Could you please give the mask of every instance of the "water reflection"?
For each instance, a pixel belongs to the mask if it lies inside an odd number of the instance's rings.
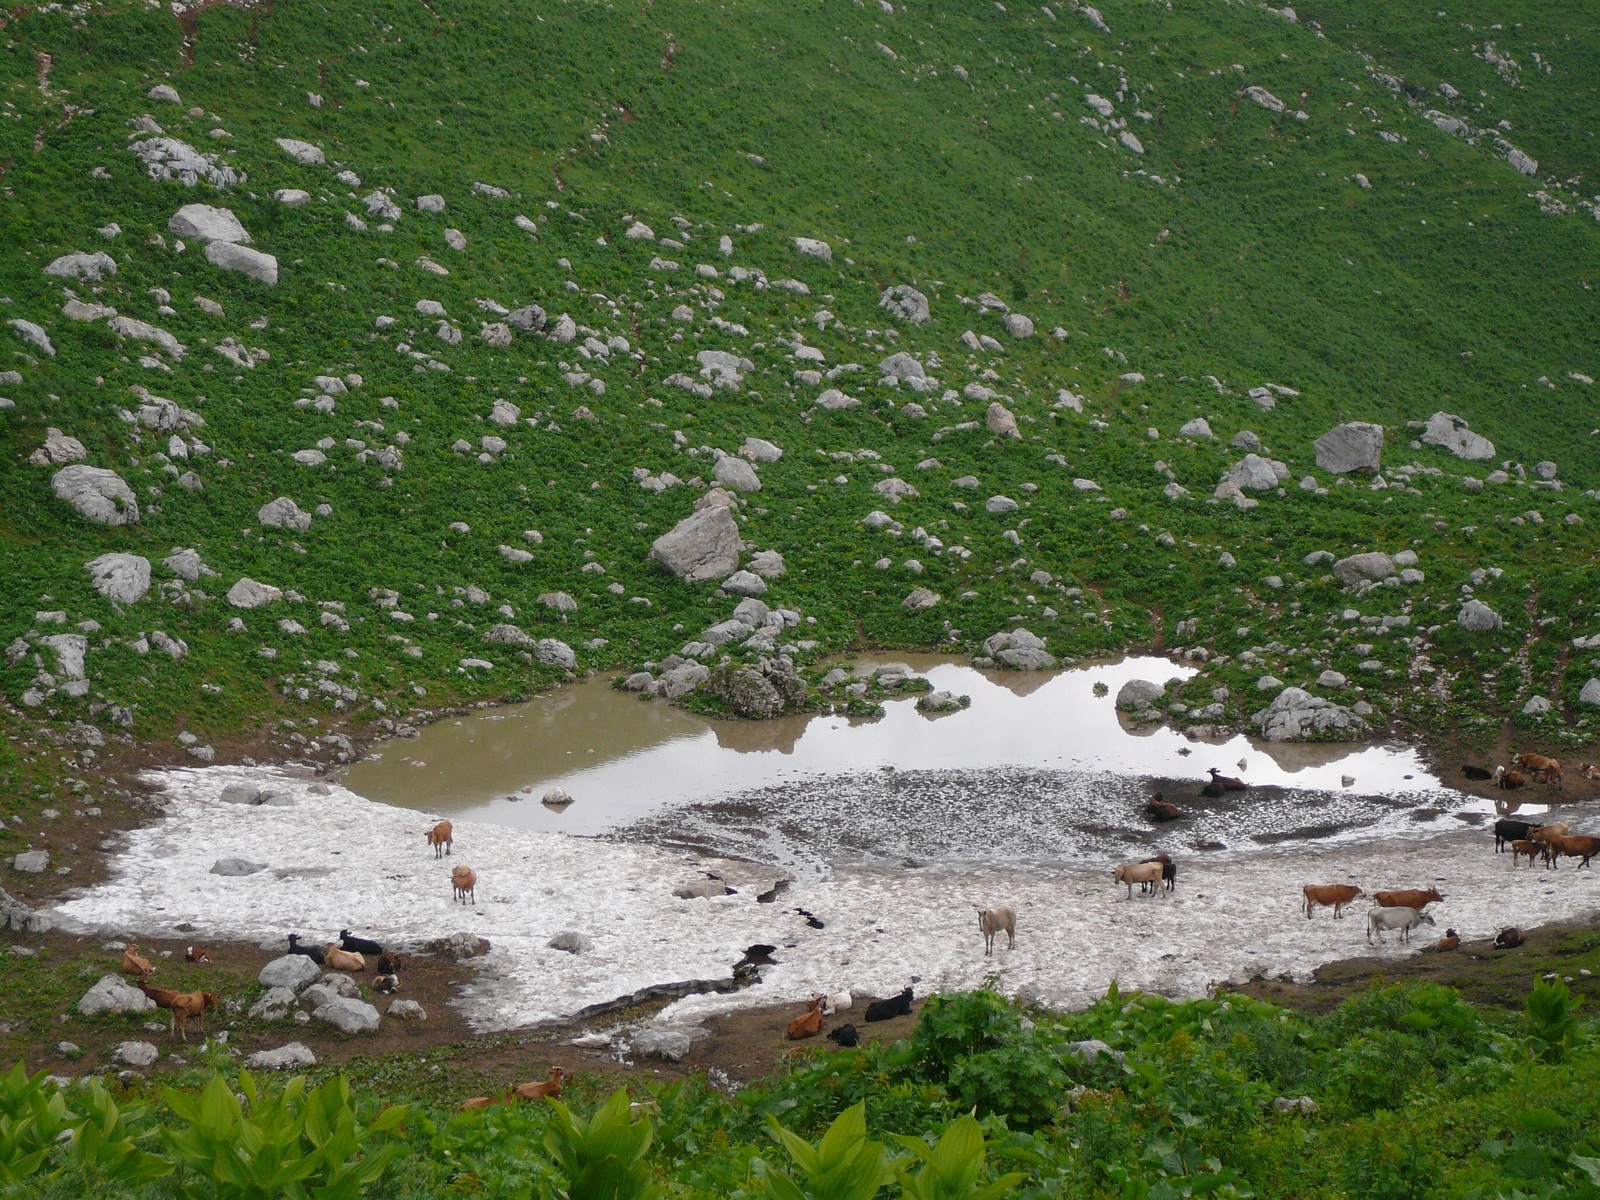
[[[1256,784],[1342,792],[1342,776],[1354,776],[1356,791],[1368,794],[1424,792],[1441,787],[1411,747],[1258,745],[1239,735],[1211,745],[1189,740],[1174,730],[1127,720],[1114,709],[1115,693],[1131,678],[1167,681],[1194,673],[1162,658],[1136,658],[1051,673],[982,672],[937,656],[897,656],[855,660],[868,668],[888,662],[905,663],[940,688],[971,697],[971,707],[933,720],[915,711],[914,696],[889,701],[882,719],[863,721],[828,714],[763,722],[713,721],[612,689],[607,680],[588,680],[523,704],[440,722],[412,741],[391,741],[350,769],[344,782],[358,793],[381,802],[505,824],[586,834],[601,833],[680,806],[763,788],[880,770],[927,771],[1037,770],[1169,779],[1199,783],[1213,765]],[[567,790],[576,802],[563,813],[551,812],[536,801],[554,786]],[[1453,808],[1465,798],[1444,793]]]

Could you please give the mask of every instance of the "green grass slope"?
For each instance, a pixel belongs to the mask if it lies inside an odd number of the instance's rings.
[[[292,710],[394,717],[444,696],[521,695],[561,671],[482,637],[497,622],[572,646],[580,670],[660,660],[730,613],[733,599],[656,571],[649,545],[688,513],[715,456],[758,436],[785,450],[735,511],[747,550],[779,550],[788,566],[765,599],[801,613],[805,655],[867,643],[967,648],[1020,621],[1064,658],[1159,642],[1210,660],[1185,701],[1194,709],[1233,688],[1211,725],[1245,721],[1261,674],[1308,686],[1328,667],[1351,680],[1326,694],[1413,720],[1488,725],[1542,693],[1555,710],[1523,720],[1550,739],[1594,736],[1577,692],[1598,666],[1570,640],[1599,630],[1591,498],[1600,470],[1590,379],[1599,377],[1596,15],[1572,0],[1424,14],[1360,0],[1312,0],[1293,15],[1248,4],[1106,1],[1101,10],[991,4],[653,3],[216,4],[183,14],[119,1],[10,11],[0,32],[0,319],[43,326],[54,357],[0,324],[0,394],[0,645],[7,722],[121,719],[141,738],[228,732]],[[86,521],[51,492],[52,467],[29,463],[51,426],[82,441],[89,465],[117,470],[139,496],[141,521],[113,528]],[[280,269],[276,287],[212,266],[194,243],[179,253],[167,219],[194,202],[227,206]],[[128,149],[141,116],[248,177],[226,190],[150,180]],[[1317,470],[1310,442],[1343,419],[1383,424],[1385,488]],[[1424,580],[1353,596],[1305,554],[1414,549]],[[1248,512],[1210,496],[1247,429],[1293,476]],[[108,550],[142,554],[155,566],[150,596],[120,608],[95,593],[83,564]],[[484,340],[482,301],[572,316],[573,343],[518,330],[508,346]],[[171,332],[183,357],[64,314],[65,290]],[[1469,464],[1412,439],[1442,409],[1495,442],[1494,461]],[[749,359],[740,386],[699,396],[671,383],[709,349]],[[72,697],[46,639],[86,623],[88,690]],[[190,412],[184,457],[136,416],[152,395]],[[901,350],[920,359],[939,385],[922,395],[880,383],[879,361]],[[118,274],[97,284],[45,276],[58,254],[108,252]],[[915,326],[879,308],[880,291],[898,283],[927,294],[933,320]],[[1454,623],[1467,584],[1502,616],[1502,630],[1472,636]],[[240,612],[222,597],[243,576],[284,590],[274,606]],[[260,526],[258,509],[283,495],[314,516],[306,531]],[[160,563],[176,547],[193,548],[216,574],[185,585]],[[1016,413],[1020,438],[992,436],[976,384]],[[1011,338],[983,292],[1032,319],[1035,336]],[[403,214],[385,231],[362,199],[385,188]],[[306,166],[278,148],[279,137],[315,143],[328,161]],[[316,376],[361,377],[322,412]],[[692,481],[657,494],[638,485],[636,469]],[[830,385],[862,401],[854,410],[814,407]],[[896,506],[872,487],[892,477],[916,488]],[[1179,426],[1202,415],[1218,438],[1180,439]],[[521,409],[515,426],[486,421],[496,399]],[[1267,412],[1247,394],[1267,383],[1286,389]],[[800,253],[794,238],[827,240],[831,261]],[[1561,488],[1535,487],[1542,460],[1557,463]],[[920,585],[941,597],[927,610],[901,604]],[[578,602],[564,615],[537,600],[559,590]],[[861,524],[877,508],[902,525],[898,533]],[[218,346],[264,351],[244,370]],[[185,644],[180,658],[151,643],[157,630]],[[177,106],[146,97],[161,82],[182,93]],[[303,467],[290,454],[322,446],[327,461]],[[311,193],[305,208],[274,199],[286,187]],[[796,372],[860,366],[813,384]],[[391,588],[404,623],[372,599]],[[1508,482],[1465,487],[1504,464]],[[507,444],[480,462],[485,435]]]

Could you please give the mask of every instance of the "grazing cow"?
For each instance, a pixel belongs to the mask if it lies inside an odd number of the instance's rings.
[[[1211,777],[1211,782],[1220,785],[1224,791],[1243,791],[1249,788],[1240,778],[1223,776],[1215,767],[1207,770]]]
[[[385,947],[373,940],[352,934],[348,929],[340,930],[340,948],[346,951],[375,956],[379,956],[383,954]]]
[[[1380,908],[1409,908],[1419,911],[1429,903],[1441,902],[1445,899],[1434,886],[1424,890],[1410,889],[1406,890],[1380,891],[1373,894],[1373,899]]]
[[[1445,935],[1441,938],[1428,949],[1434,952],[1447,952],[1456,950],[1459,946],[1460,942],[1459,934],[1452,928],[1447,928]]]
[[[1486,768],[1468,764],[1461,768],[1463,774],[1467,779],[1475,781],[1488,781],[1494,777],[1493,772]]]
[[[1511,843],[1513,854],[1513,864],[1515,868],[1520,856],[1526,855],[1531,868],[1536,857],[1547,854],[1547,847],[1543,842],[1527,839],[1517,839]]]
[[[1422,924],[1432,926],[1436,923],[1431,916],[1411,907],[1378,907],[1370,910],[1366,940],[1371,943],[1373,931],[1378,933],[1380,943],[1385,942],[1384,930],[1401,930],[1402,941],[1409,942],[1411,930]]]
[[[1515,840],[1528,838],[1532,831],[1537,826],[1531,822],[1501,818],[1496,821],[1494,829],[1496,853],[1502,852],[1505,846]]]
[[[1560,791],[1562,782],[1562,769],[1559,759],[1528,752],[1513,753],[1512,765],[1523,767],[1535,779],[1544,782],[1550,791]]]
[[[986,957],[991,955],[996,936],[1001,930],[1008,934],[1008,949],[1014,948],[1015,913],[1011,907],[1002,906],[991,909],[977,909],[978,925],[984,938]]]
[[[424,834],[425,842],[434,848],[436,859],[451,853],[453,844],[453,830],[452,823],[446,819],[438,823]]]
[[[1494,944],[1496,948],[1507,949],[1521,947],[1525,941],[1525,934],[1518,927],[1508,927],[1500,930],[1495,939]]]
[[[833,1030],[826,1035],[827,1039],[834,1042],[843,1048],[850,1048],[858,1046],[860,1041],[859,1032],[853,1023],[848,1023]]]
[[[864,1019],[868,1022],[884,1021],[910,1013],[913,996],[912,988],[908,986],[899,995],[873,1001],[867,1007]]]
[[[457,865],[452,871],[453,900],[459,899],[463,904],[467,903],[470,894],[472,904],[475,904],[475,886],[477,879],[476,873],[469,867],[465,865]]]
[[[552,1067],[547,1081],[523,1083],[512,1089],[507,1098],[514,1096],[518,1099],[526,1101],[548,1098],[556,1098],[561,1095],[565,1073],[561,1067]]]
[[[820,1032],[823,1019],[820,998],[814,998],[808,1002],[807,1013],[790,1021],[787,1026],[787,1037],[791,1040],[799,1040],[815,1036]]]
[[[1353,903],[1355,899],[1366,896],[1364,890],[1356,886],[1343,884],[1331,885],[1314,885],[1308,884],[1303,886],[1303,909],[1307,918],[1311,919],[1315,906],[1332,906],[1335,919],[1342,919],[1342,908]]]
[[[1526,785],[1527,779],[1521,772],[1514,770],[1508,770],[1502,765],[1497,765],[1495,773],[1495,783],[1497,787],[1506,790],[1520,789]]]
[[[1571,831],[1567,822],[1555,822],[1535,827],[1525,836],[1531,840],[1547,844],[1555,838],[1567,836]]]
[[[204,1014],[207,1009],[217,1007],[221,1002],[220,994],[213,992],[198,991],[173,996],[169,1008],[169,1037],[174,1029],[186,1044],[186,1024],[189,1019],[198,1019],[202,1034],[204,1030]]]
[[[1144,884],[1151,884],[1154,890],[1159,890],[1159,886],[1163,881],[1165,866],[1157,861],[1131,864],[1123,864],[1114,868],[1113,873],[1114,882],[1123,882],[1127,887],[1127,898],[1131,899],[1132,888],[1135,883]]]
[[[1547,840],[1547,861],[1551,869],[1555,869],[1559,859],[1562,855],[1580,858],[1579,868],[1589,866],[1592,858],[1600,853],[1600,837],[1586,836],[1559,836]]]
[[[1183,814],[1176,805],[1166,801],[1162,793],[1158,792],[1147,802],[1144,810],[1145,814],[1153,820],[1159,823],[1169,822],[1181,818]]]

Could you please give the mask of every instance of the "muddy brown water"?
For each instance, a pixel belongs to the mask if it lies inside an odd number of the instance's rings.
[[[878,858],[899,856],[1052,860],[1142,838],[1147,824],[1137,815],[1150,789],[1159,787],[1194,815],[1181,830],[1195,846],[1240,844],[1240,812],[1248,812],[1253,844],[1323,840],[1391,824],[1479,822],[1493,816],[1492,804],[1443,786],[1414,747],[1395,745],[1273,745],[1237,736],[1220,743],[1193,742],[1173,729],[1133,722],[1115,710],[1115,694],[1131,678],[1168,682],[1193,671],[1158,657],[1136,657],[1049,673],[984,672],[942,656],[874,655],[851,660],[859,671],[901,662],[939,688],[972,698],[967,710],[934,716],[916,712],[914,695],[891,699],[878,720],[815,713],[760,722],[709,719],[614,689],[606,677],[586,680],[531,701],[436,723],[415,739],[384,742],[345,774],[345,785],[372,800],[427,812],[512,826],[655,842],[769,860]],[[1207,803],[1198,794],[1210,766],[1251,783],[1249,797]],[[547,808],[540,798],[557,787],[574,799],[564,811]]]

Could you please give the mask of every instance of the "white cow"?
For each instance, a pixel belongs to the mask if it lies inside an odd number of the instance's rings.
[[[984,937],[986,956],[991,955],[996,935],[1002,931],[1006,932],[1008,937],[1008,949],[1015,947],[1015,914],[1012,908],[1003,906],[990,909],[977,909],[979,928]]]
[[[1380,943],[1385,942],[1384,931],[1399,929],[1402,933],[1402,940],[1408,943],[1411,930],[1422,924],[1434,926],[1435,922],[1431,916],[1407,907],[1384,908],[1379,907],[1370,910],[1367,939],[1370,944],[1374,930],[1378,933]]]

